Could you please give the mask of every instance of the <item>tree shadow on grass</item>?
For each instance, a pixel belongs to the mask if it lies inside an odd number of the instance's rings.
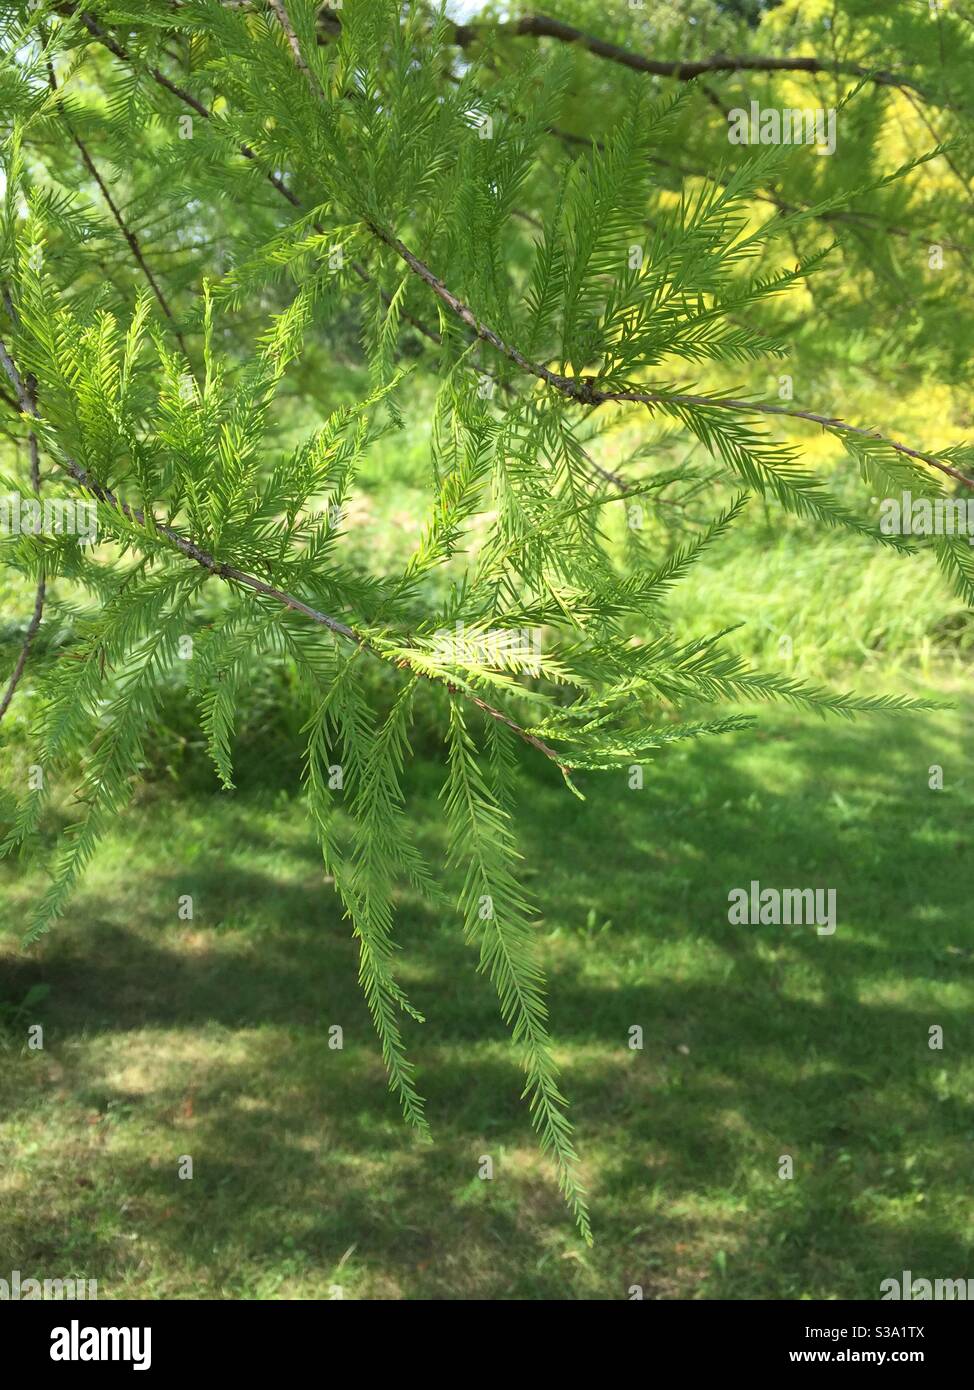
[[[598,1243],[589,1253],[576,1241],[519,1099],[520,1075],[492,996],[452,916],[401,900],[402,982],[430,1022],[404,1028],[437,1136],[424,1147],[398,1119],[357,981],[357,951],[333,898],[321,889],[318,854],[289,802],[151,803],[127,827],[134,865],[95,877],[66,924],[32,956],[4,956],[2,1000],[18,1002],[35,982],[50,985],[44,1053],[19,1051],[14,1020],[0,1064],[12,1159],[0,1227],[11,1267],[57,1275],[68,1261],[111,1293],[158,1291],[164,1296],[327,1296],[332,1285],[373,1297],[622,1297],[636,1283],[651,1297],[878,1297],[880,1280],[907,1268],[930,1277],[967,1277],[972,1262],[966,1176],[971,1128],[970,1078],[970,931],[963,905],[972,862],[957,821],[970,796],[928,790],[927,766],[960,760],[935,726],[884,725],[823,731],[804,723],[766,739],[766,759],[738,745],[691,749],[652,768],[640,793],[621,776],[594,789],[583,806],[524,767],[524,862],[544,912],[538,941],[550,976],[552,1025],[591,1190]],[[838,931],[730,925],[726,894],[754,878],[763,885],[837,888]],[[188,886],[200,911],[181,923],[174,905]],[[202,843],[181,825],[184,819],[217,826]],[[443,842],[431,822],[422,834],[434,859]],[[177,1178],[179,1155],[193,1155],[193,1181]],[[928,1048],[929,1026],[944,1028],[944,1051]],[[493,1181],[477,1178],[483,1154],[495,1161]],[[330,1026],[344,1029],[343,1050],[328,1048]],[[632,1026],[643,1028],[642,1050],[628,1047]],[[791,1157],[795,1178],[779,1178],[781,1157]]]

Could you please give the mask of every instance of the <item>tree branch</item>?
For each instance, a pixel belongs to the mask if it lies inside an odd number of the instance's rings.
[[[85,144],[76,132],[65,107],[62,97],[58,94],[57,99],[58,110],[69,136],[79,152],[86,168],[96,183],[139,268],[143,274],[164,314],[172,326],[174,336],[185,358],[190,361],[188,349],[167,299],[146,260],[137,236],[128,226],[110,191]],[[48,83],[54,93],[59,93],[52,62],[47,61]]]
[[[470,691],[461,689],[447,676],[432,676],[416,667],[406,658],[391,658],[376,645],[373,639],[310,605],[295,596],[217,558],[190,539],[163,523],[126,503],[66,455],[61,466],[80,487],[142,529],[150,528],[166,538],[175,549],[213,575],[231,584],[237,584],[281,604],[353,643],[382,661],[394,661],[397,666],[434,683],[445,685],[451,694],[459,693],[493,719],[509,728],[524,742],[534,748],[555,764],[567,779],[571,771],[557,751],[501,711]],[[24,413],[35,419],[41,418],[35,399],[10,354],[4,341],[0,337],[0,364],[11,382]],[[24,654],[19,665],[21,671],[26,658]]]
[[[873,70],[854,63],[833,63],[810,56],[717,55],[703,60],[656,60],[586,33],[560,20],[540,15],[532,15],[517,20],[478,25],[455,25],[454,40],[460,47],[466,47],[488,35],[547,38],[570,44],[576,44],[597,56],[639,72],[686,81],[707,73],[749,71],[765,72],[788,71],[838,74],[870,79],[878,85],[910,89],[926,95],[909,77],[894,72]]]
[[[863,437],[879,440],[903,455],[923,462],[974,490],[974,481],[935,457],[894,441],[879,432],[846,423],[835,417],[752,402],[655,393],[597,392],[590,379],[566,377],[552,372],[542,364],[531,362],[487,325],[480,322],[469,308],[417,257],[392,233],[371,222],[365,222],[372,234],[389,246],[441,301],[483,341],[489,344],[522,370],[542,380],[551,387],[585,405],[593,406],[610,401],[631,402],[652,405],[668,401],[680,404],[706,405],[729,409],[804,419],[828,428],[838,428]],[[155,68],[147,69],[157,82],[209,120],[211,113],[197,98],[177,86]],[[131,67],[134,62],[127,52],[86,13],[82,17],[91,34]],[[291,204],[300,208],[302,202],[276,175],[268,174],[268,179]],[[256,159],[255,151],[242,144],[240,150],[247,158]],[[356,265],[355,272],[370,283],[372,277]],[[432,339],[433,331],[420,328]],[[284,6],[277,0],[275,12]]]
[[[610,402],[624,402],[644,404],[648,406],[669,403],[713,407],[743,412],[754,412],[803,420],[879,441],[901,454],[924,463],[974,490],[974,480],[934,456],[898,442],[877,431],[849,424],[836,417],[757,402],[717,397],[706,397],[680,393],[598,390],[592,377],[569,377],[553,372],[541,363],[531,362],[487,325],[478,320],[471,310],[418,258],[396,236],[372,223],[367,223],[371,231],[388,245],[413,272],[426,283],[436,296],[478,336],[523,370],[544,381],[547,385],[584,405],[593,406]]]
[[[15,667],[9,679],[0,703],[0,721],[4,717],[12,701],[21,679],[34,641],[41,624],[46,596],[46,581],[42,567],[36,588],[34,608]],[[35,433],[31,431],[28,436],[32,489],[39,499],[41,492],[41,484],[38,445]],[[35,414],[36,409],[32,384],[22,383],[24,400]],[[8,359],[2,363],[9,375]]]
[[[207,122],[213,119],[213,112],[189,91],[173,82],[158,68],[147,64],[146,70],[155,82],[176,97]],[[116,40],[87,12],[82,12],[81,19],[92,36],[121,61],[132,69],[138,65],[125,48]],[[273,188],[294,207],[300,209],[302,205],[301,200],[274,171],[264,171],[266,178]],[[416,319],[406,312],[401,316],[428,339],[438,345],[442,342],[441,336],[436,330]],[[351,269],[364,283],[373,284],[373,278],[359,262],[351,261]],[[259,164],[256,152],[245,142],[238,146],[241,156]],[[391,303],[391,296],[380,287],[380,293],[387,306]],[[324,230],[317,223],[314,228],[320,233]]]

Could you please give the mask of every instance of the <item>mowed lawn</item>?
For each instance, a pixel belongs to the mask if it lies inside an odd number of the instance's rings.
[[[855,723],[764,711],[759,730],[674,750],[648,768],[643,790],[629,790],[624,776],[589,777],[584,805],[527,762],[521,783],[524,866],[539,906],[538,947],[549,976],[552,1026],[590,1194],[596,1243],[590,1251],[578,1238],[531,1132],[515,1057],[455,916],[401,895],[401,979],[428,1022],[403,1026],[436,1135],[433,1147],[418,1142],[400,1120],[357,982],[356,948],[323,875],[298,795],[247,788],[226,796],[159,783],[142,793],[97,857],[65,923],[28,954],[19,949],[19,926],[43,879],[4,863],[0,983],[0,1275],[97,1278],[101,1298],[626,1298],[634,1284],[649,1298],[878,1298],[882,1278],[973,1276],[974,1000],[971,701],[954,688],[957,710]],[[764,886],[836,888],[838,929],[729,925],[727,892],[755,878]],[[412,814],[434,863],[442,864],[437,767],[424,757],[413,780]],[[28,1024],[44,1024],[44,1051],[25,1047]],[[194,920],[179,920],[180,895],[194,896]],[[944,790],[928,788],[930,765],[943,766]],[[180,1156],[193,1157],[193,1180],[179,1180]],[[793,1157],[794,1179],[779,1178],[780,1156]],[[483,1154],[493,1158],[493,1180],[478,1177]],[[932,1026],[943,1028],[942,1051],[927,1045]],[[628,1047],[632,1026],[643,1029],[643,1050]],[[332,1026],[343,1028],[343,1049],[328,1047]]]

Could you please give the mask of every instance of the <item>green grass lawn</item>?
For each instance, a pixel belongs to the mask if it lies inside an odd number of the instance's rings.
[[[625,777],[592,778],[584,805],[530,765],[523,772],[522,840],[529,883],[539,904],[538,945],[550,978],[552,1023],[591,1199],[596,1245],[588,1251],[573,1230],[519,1100],[519,1071],[488,986],[450,913],[435,914],[406,891],[401,898],[401,979],[428,1023],[405,1028],[437,1142],[423,1146],[401,1123],[357,984],[355,946],[326,885],[298,796],[246,789],[229,796],[150,786],[101,850],[67,921],[26,955],[17,930],[41,877],[0,865],[4,910],[0,954],[0,1275],[97,1278],[101,1297],[331,1297],[424,1298],[619,1298],[638,1283],[648,1298],[876,1298],[885,1276],[964,1277],[974,1274],[971,1154],[974,1067],[970,719],[970,703],[954,711],[850,724],[766,713],[758,731],[674,751],[648,768],[644,790],[629,791]],[[727,892],[754,879],[765,885],[836,887],[839,929],[829,938],[808,927],[729,926]],[[434,808],[438,773],[421,760],[411,809],[438,864],[444,852]],[[45,1025],[44,1051],[25,1048],[27,1023]],[[194,895],[194,921],[179,921],[178,897]],[[945,790],[928,789],[928,766],[943,765]],[[194,1158],[193,1181],[176,1176],[182,1154]],[[794,1180],[778,1178],[781,1154],[793,1156]],[[943,1026],[943,1051],[927,1046],[930,1026]],[[333,1024],[345,1030],[343,1051],[327,1046]],[[494,1159],[493,1181],[477,1177],[483,1154]],[[628,1048],[631,1026],[644,1029],[643,1051]]]

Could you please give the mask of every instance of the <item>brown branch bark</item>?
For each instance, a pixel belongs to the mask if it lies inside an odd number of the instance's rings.
[[[668,401],[803,419],[827,428],[837,428],[867,438],[879,440],[903,455],[923,462],[973,490],[974,481],[934,456],[895,441],[879,432],[848,424],[837,417],[806,411],[793,411],[763,403],[647,392],[599,392],[588,378],[572,378],[551,372],[544,364],[531,362],[513,346],[505,343],[489,325],[480,322],[469,308],[417,257],[393,233],[372,223],[366,223],[374,236],[385,243],[476,336],[493,347],[523,371],[543,381],[552,388],[589,406],[615,401],[653,405]],[[211,113],[191,94],[178,87],[156,69],[149,67],[149,72],[159,83],[208,119]],[[131,66],[132,58],[88,14],[81,16],[93,36]],[[275,175],[267,175],[271,182],[293,205],[301,207],[300,200]],[[250,158],[256,159],[255,153],[243,144],[240,151]]]
[[[95,182],[129,248],[138,267],[142,272],[165,316],[172,326],[173,334],[185,358],[190,361],[188,349],[167,299],[146,260],[137,236],[129,227],[87,147],[75,130],[60,95],[57,102],[61,119],[87,170]],[[48,82],[53,92],[58,93],[57,82],[52,63],[47,61]]]
[[[217,558],[189,538],[153,517],[147,520],[145,512],[126,503],[70,458],[66,457],[61,465],[71,478],[84,490],[144,530],[150,524],[155,532],[165,537],[176,550],[215,576],[231,584],[237,584],[281,604],[353,643],[380,660],[391,662],[423,678],[445,686],[454,694],[459,693],[491,718],[511,729],[523,741],[553,762],[566,777],[572,772],[556,750],[515,721],[508,715],[470,691],[460,689],[449,677],[433,677],[412,665],[407,658],[391,658],[377,646],[371,638],[287,592]],[[0,364],[11,382],[24,413],[36,419],[41,418],[34,396],[12,358],[4,341],[0,337]]]
[[[491,328],[477,319],[471,310],[417,257],[397,237],[373,224],[368,224],[373,233],[390,246],[403,261],[432,291],[455,314],[478,336],[523,370],[542,380],[545,384],[585,405],[592,406],[612,402],[624,402],[657,405],[669,402],[695,406],[709,406],[741,412],[753,412],[809,421],[825,428],[838,429],[855,435],[880,441],[900,454],[922,462],[974,490],[974,480],[932,455],[898,442],[877,431],[849,424],[837,417],[761,403],[716,397],[712,398],[680,393],[598,390],[592,378],[566,376],[553,372],[542,364],[529,361],[516,347],[508,344]]]
[[[175,83],[156,67],[147,64],[146,70],[155,82],[183,102],[202,118],[208,121],[213,119],[213,112],[189,91]],[[116,40],[87,12],[82,12],[81,19],[92,36],[129,67],[136,67],[135,61],[125,48]],[[271,171],[264,171],[265,177],[273,188],[294,207],[300,209],[302,205],[301,200],[278,175]],[[428,325],[405,313],[401,316],[428,339],[438,345],[442,342],[441,335]],[[364,283],[373,284],[373,278],[360,262],[353,261],[350,268]],[[256,152],[245,142],[238,146],[240,154],[255,163],[259,162]],[[391,297],[380,287],[380,294],[388,307]],[[316,224],[316,230],[322,232],[321,227]]]
[[[34,608],[16,664],[0,700],[0,721],[4,717],[13,699],[22,677],[35,639],[41,625],[46,597],[46,580],[42,569],[36,586]],[[35,433],[31,431],[28,437],[30,460],[31,484],[36,497],[40,498],[41,484],[38,445]],[[36,410],[33,387],[25,382],[23,386],[23,399]],[[8,363],[3,362],[5,370]]]
[[[926,95],[906,74],[873,70],[854,63],[834,63],[812,56],[800,55],[779,57],[750,54],[730,55],[718,54],[706,59],[682,61],[653,59],[586,33],[562,21],[542,15],[532,15],[517,20],[478,25],[456,25],[453,38],[459,46],[466,47],[492,34],[500,36],[547,38],[569,44],[575,44],[597,56],[635,71],[685,81],[710,73],[748,71],[764,72],[793,71],[812,73],[832,73],[870,79],[878,85],[912,89]]]

